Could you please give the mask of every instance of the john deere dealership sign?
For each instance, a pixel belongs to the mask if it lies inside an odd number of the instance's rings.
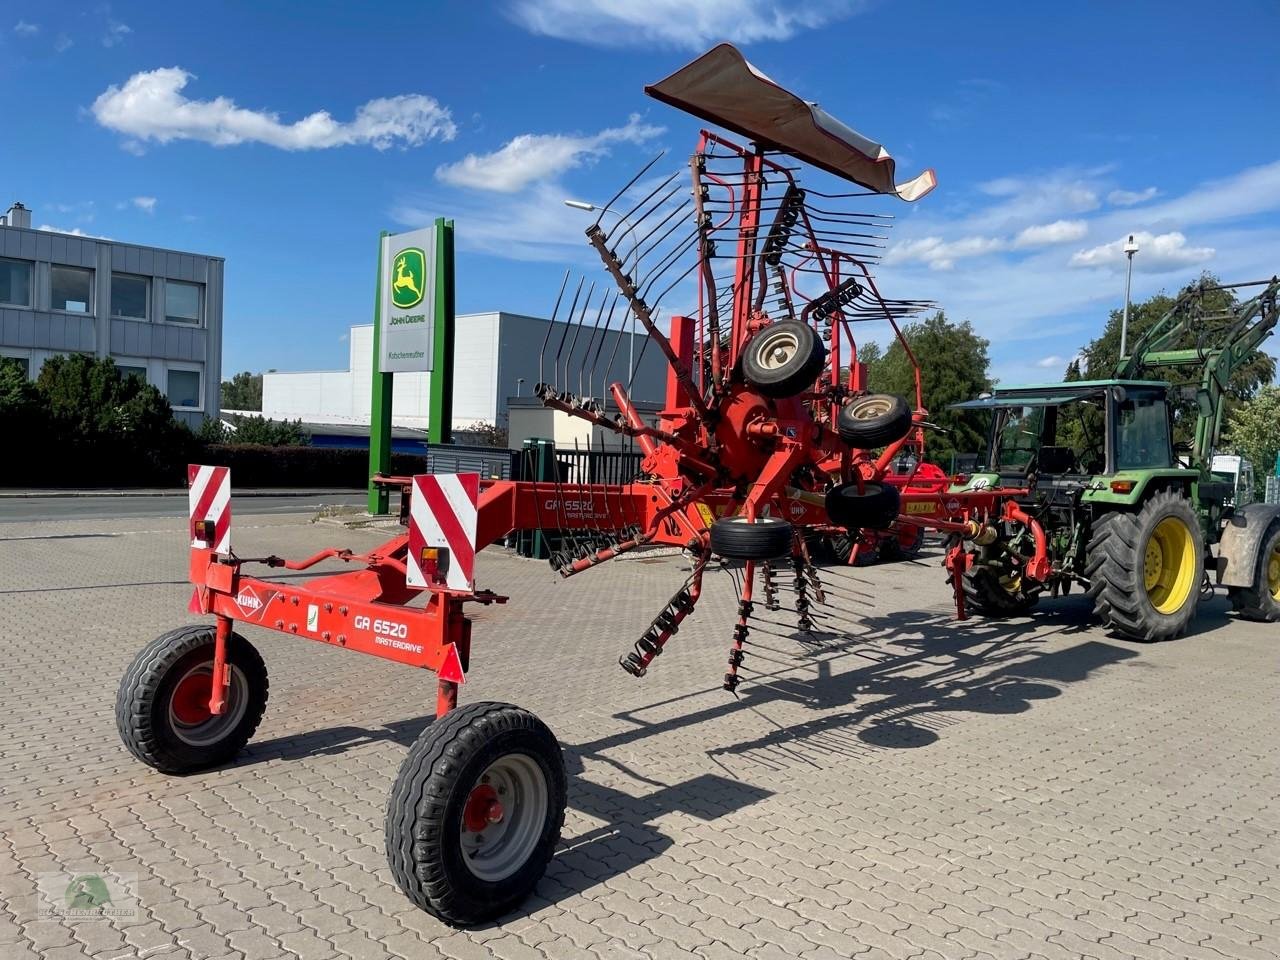
[[[436,229],[432,227],[408,233],[383,237],[380,324],[380,371],[386,373],[431,370],[435,306],[436,258],[435,243]]]

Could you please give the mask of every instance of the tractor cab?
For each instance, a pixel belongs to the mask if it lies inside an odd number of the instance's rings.
[[[968,486],[1021,487],[1033,479],[1037,498],[1052,500],[1109,486],[1110,479],[1130,472],[1176,469],[1171,433],[1168,384],[1156,381],[1100,380],[1008,387],[978,399],[953,405],[958,409],[985,410],[993,414],[988,448]]]

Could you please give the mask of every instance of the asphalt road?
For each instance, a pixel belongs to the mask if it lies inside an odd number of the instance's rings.
[[[146,517],[185,517],[188,509],[187,493],[183,492],[170,495],[146,496],[0,497],[0,523],[22,521],[58,520],[119,519]],[[313,496],[233,496],[233,510],[239,514],[284,514],[313,513],[326,505],[362,505],[366,499],[365,493],[354,492],[346,494],[319,493]]]

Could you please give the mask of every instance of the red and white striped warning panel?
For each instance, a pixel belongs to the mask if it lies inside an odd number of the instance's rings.
[[[230,471],[228,467],[188,464],[189,497],[189,523],[191,531],[193,548],[212,548],[219,553],[225,554],[230,552],[230,530],[232,514],[230,500]]]
[[[424,587],[443,582],[450,590],[467,591],[473,590],[479,473],[417,475],[413,477],[409,514],[407,584]]]

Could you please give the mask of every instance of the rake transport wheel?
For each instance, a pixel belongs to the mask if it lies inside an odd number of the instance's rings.
[[[979,547],[977,560],[978,564],[988,564],[971,567],[965,571],[961,582],[967,608],[989,619],[999,619],[1024,614],[1035,606],[1039,597],[1038,592],[1025,591],[1022,575],[1015,569],[1000,569],[994,565],[998,555],[989,547]]]
[[[477,702],[453,710],[427,727],[411,747],[390,793],[385,822],[385,844],[391,871],[399,887],[414,904],[455,927],[471,925],[499,916],[518,905],[532,892],[553,855],[565,817],[566,779],[563,758],[556,738],[541,720],[526,710],[506,703]]]
[[[774,559],[791,553],[794,536],[794,527],[787,521],[772,517],[759,517],[752,522],[743,515],[716,520],[710,531],[710,545],[713,553],[727,559],[759,561]]]
[[[238,755],[255,731],[264,712],[268,696],[267,670],[259,653],[244,637],[232,632],[226,645],[230,679],[224,712],[216,717],[209,712],[216,629],[211,625],[188,625],[161,635],[141,650],[122,677],[117,699],[116,720],[121,741],[135,757],[164,774],[183,774],[224,764]]]
[[[1204,567],[1204,541],[1198,518],[1187,498],[1174,491],[1162,491],[1151,496],[1137,513],[1114,511],[1105,514],[1094,523],[1088,550],[1086,573],[1095,613],[1109,628],[1130,639],[1146,642],[1168,640],[1184,632],[1196,611]]]
[[[891,485],[870,481],[863,482],[860,490],[856,480],[832,488],[825,494],[825,509],[832,523],[848,529],[858,529],[885,530],[895,522],[899,514],[900,496],[897,489]]]
[[[1253,585],[1247,588],[1231,587],[1229,593],[1234,608],[1243,619],[1262,621],[1280,621],[1280,519],[1273,522],[1263,539],[1259,552]]]
[[[792,397],[812,387],[822,371],[826,361],[826,349],[812,327],[800,321],[786,320],[774,323],[757,332],[746,345],[742,357],[743,376],[747,383],[765,396],[775,399]]]
[[[894,443],[907,435],[912,426],[912,412],[906,400],[896,395],[888,394],[870,394],[860,397],[855,397],[842,406],[837,415],[837,430],[841,438],[851,446],[863,449],[875,449]]]

